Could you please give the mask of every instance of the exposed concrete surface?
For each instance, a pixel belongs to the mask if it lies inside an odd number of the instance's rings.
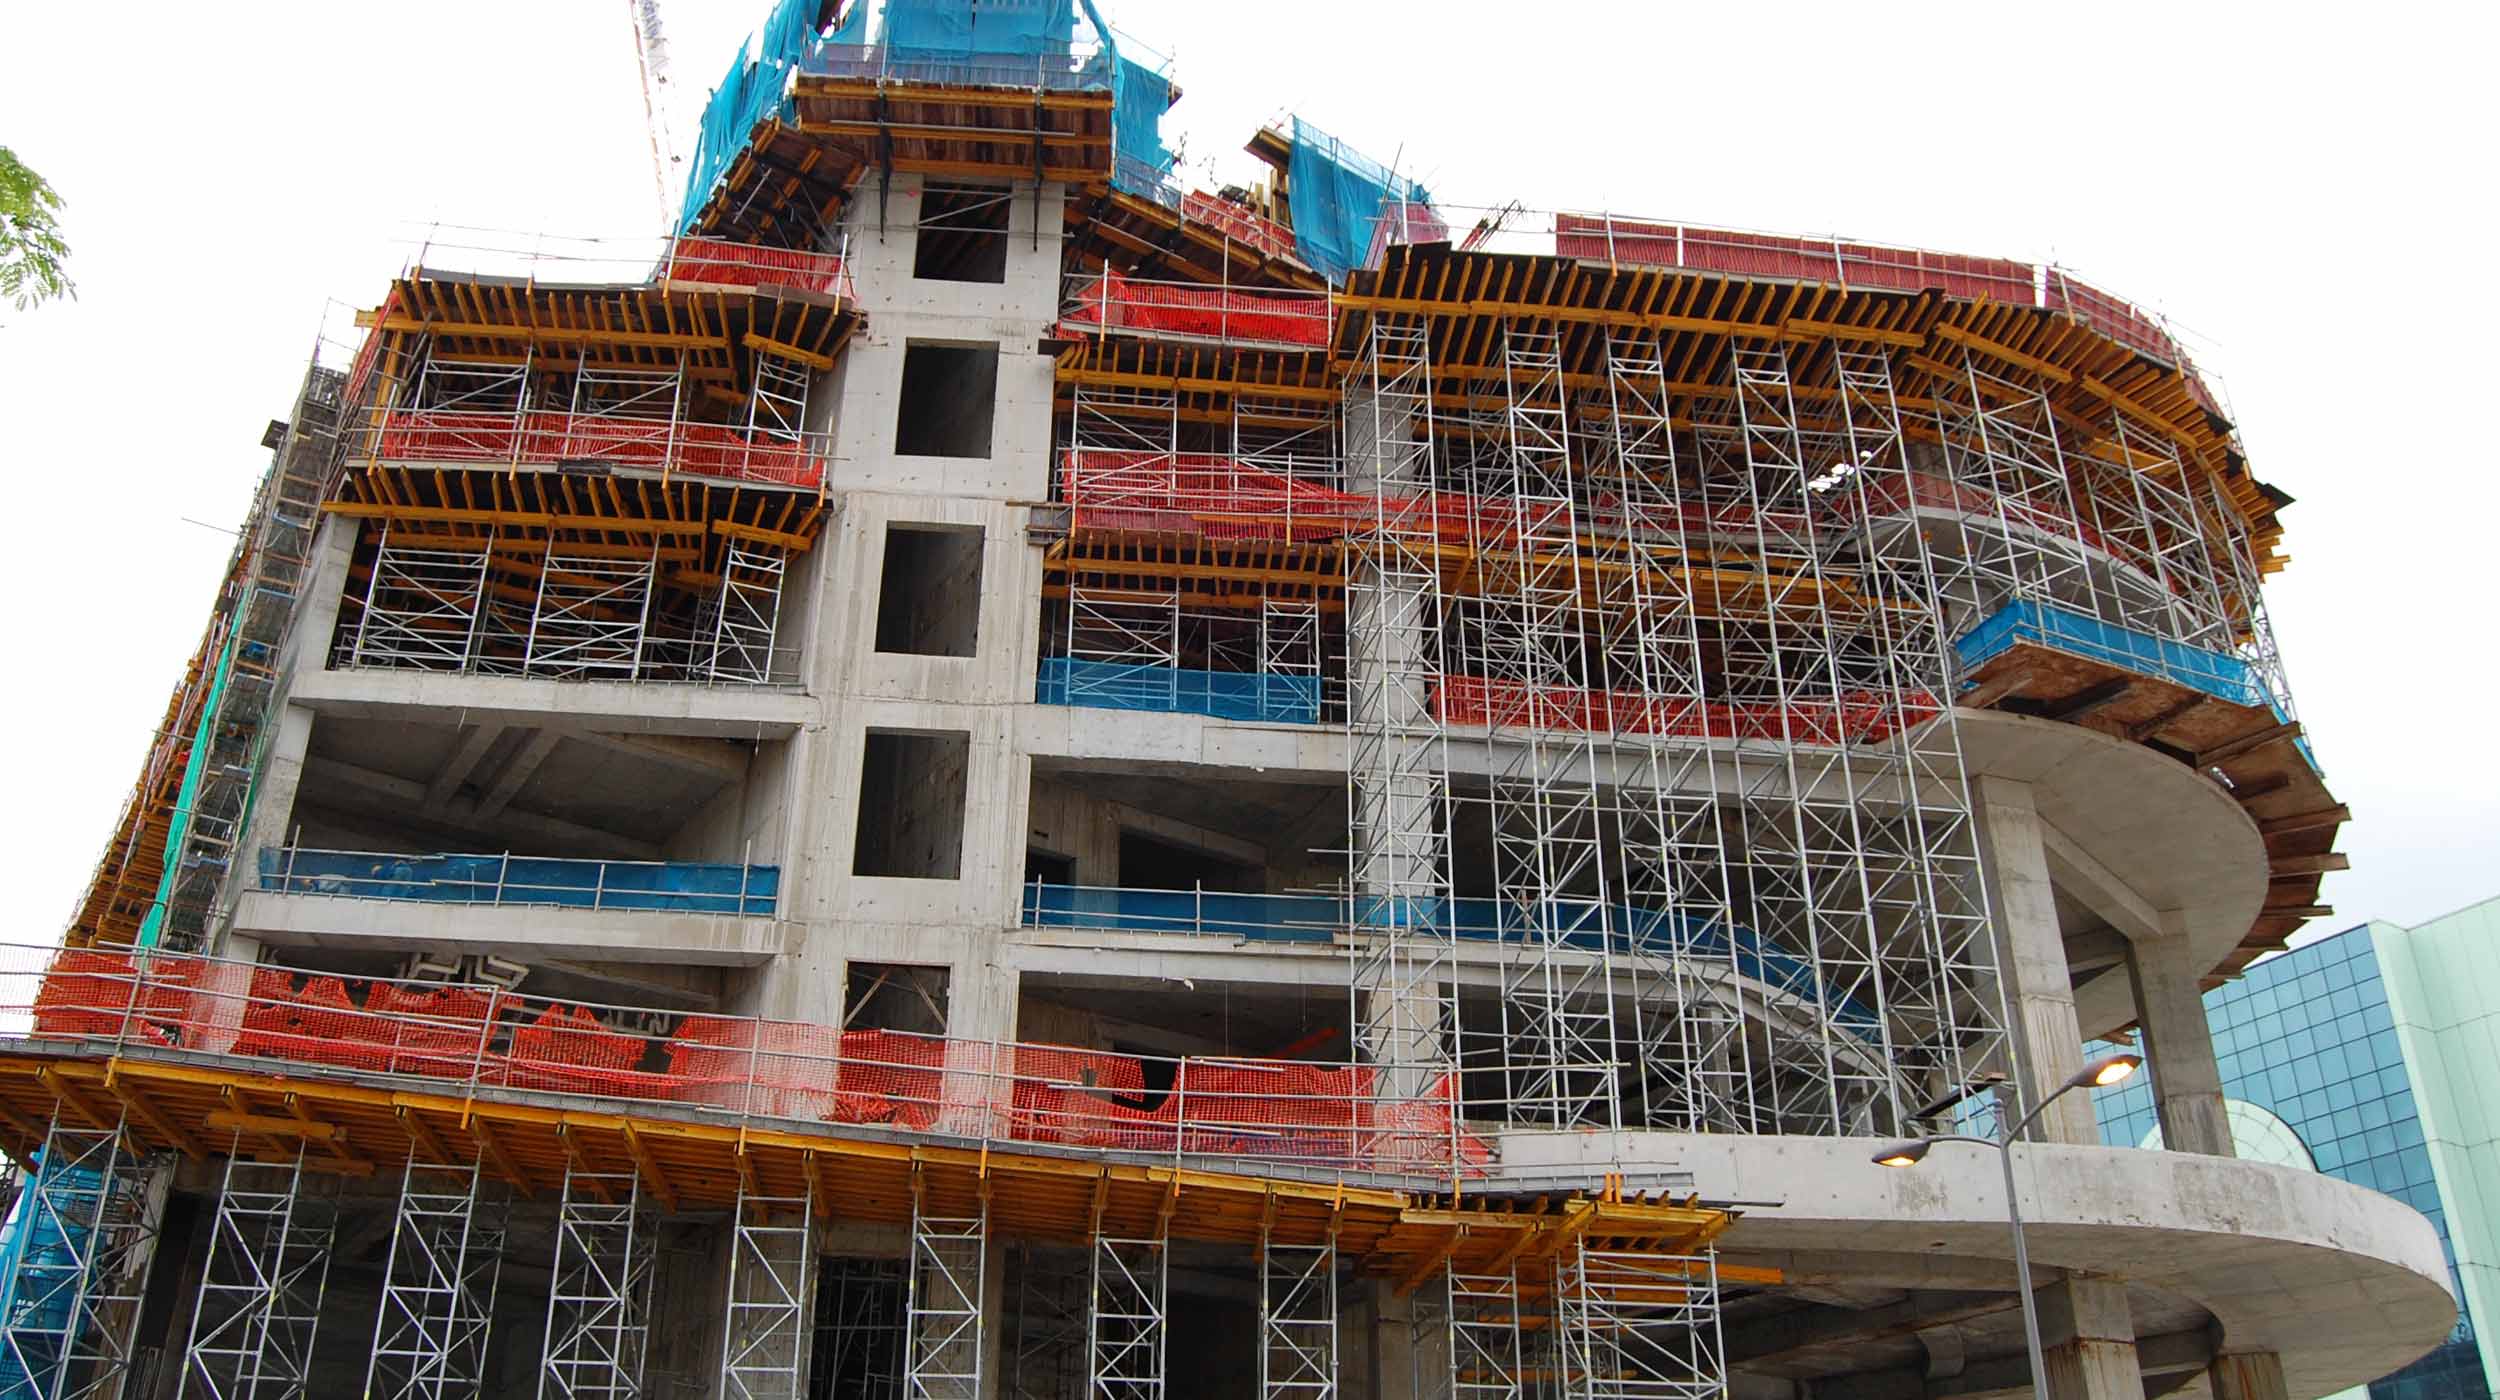
[[[2036,1280],[2077,1272],[2153,1288],[2191,1300],[2214,1315],[2222,1351],[2278,1353],[2290,1397],[2318,1396],[2386,1374],[2439,1344],[2458,1313],[2436,1233],[2427,1218],[2389,1197],[2312,1172],[2194,1154],[2034,1143],[2017,1149],[2017,1175]],[[1505,1135],[1494,1188],[1523,1189],[1623,1170],[1627,1189],[1697,1190],[1707,1199],[1745,1203],[1741,1220],[1721,1242],[1733,1261],[1803,1267],[1822,1277],[1844,1265],[1857,1281],[1900,1287],[1933,1287],[1938,1272],[1984,1262],[2011,1283],[2010,1238],[1999,1169],[1982,1148],[1946,1145],[1914,1169],[1885,1169],[1869,1161],[1879,1143],[1858,1139],[1589,1132]]]
[[[816,713],[815,702],[801,692],[758,687],[603,681],[567,681],[529,677],[464,675],[410,670],[325,670],[300,673],[292,690],[293,702],[323,713],[421,723],[468,724],[514,723],[534,727],[560,715],[568,726],[589,730],[730,738],[787,738]]]
[[[774,919],[637,910],[599,910],[546,906],[482,906],[251,891],[237,902],[234,929],[267,945],[391,951],[469,952],[511,950],[534,956],[708,966],[750,966],[766,964],[784,951],[786,927]]]

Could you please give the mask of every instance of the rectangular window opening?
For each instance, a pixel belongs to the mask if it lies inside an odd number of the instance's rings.
[[[995,343],[982,346],[915,342],[906,344],[898,416],[896,451],[899,455],[989,459],[997,391],[999,351]]]
[[[886,530],[874,648],[881,653],[968,657],[976,655],[984,537],[982,528],[919,524],[889,524]]]
[[[884,1030],[927,1035],[946,1034],[949,972],[947,968],[853,961],[847,964],[844,1030]]]
[[[960,731],[896,731],[871,729],[866,736],[858,804],[853,872],[861,876],[952,880],[959,878],[967,800],[969,733]]]
[[[1005,282],[1012,189],[1000,187],[931,184],[924,189],[918,223],[913,276],[918,279],[997,284]]]

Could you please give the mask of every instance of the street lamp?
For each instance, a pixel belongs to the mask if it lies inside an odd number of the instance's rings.
[[[2142,1065],[2142,1056],[2121,1052],[2095,1060],[2087,1064],[1996,1139],[1960,1134],[1942,1134],[1888,1144],[1872,1156],[1876,1164],[1899,1169],[1917,1165],[1937,1143],[1964,1142],[1994,1147],[2000,1156],[2013,1241],[2015,1266],[2035,1395],[2045,1400],[2043,1381],[2045,1366],[2022,1221],[2019,1211],[2011,1149],[2015,1140],[2056,1100],[2075,1089],[2106,1087],[2122,1082]]]

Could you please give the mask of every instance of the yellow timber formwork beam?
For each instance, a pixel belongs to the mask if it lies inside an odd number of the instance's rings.
[[[1052,1239],[1089,1226],[1110,1234],[1242,1245],[1331,1243],[1374,1276],[1421,1280],[1441,1268],[1475,1271],[1502,1261],[1552,1257],[1569,1237],[1605,1238],[1611,1247],[1676,1256],[1708,1247],[1734,1217],[1696,1202],[1555,1201],[1487,1204],[1463,1211],[1408,1190],[1130,1162],[1018,1146],[950,1147],[736,1121],[654,1105],[648,1114],[561,1096],[419,1092],[318,1075],[276,1076],[184,1059],[21,1045],[0,1048],[0,1130],[21,1159],[40,1145],[39,1126],[59,1111],[117,1119],[98,1099],[147,1102],[124,1128],[148,1147],[252,1137],[314,1145],[307,1167],[365,1175],[408,1162],[479,1157],[525,1192],[559,1188],[568,1170],[637,1174],[681,1209],[732,1206],[741,1192],[812,1197],[843,1218],[905,1224],[920,1193],[925,1211],[970,1213],[986,1195],[995,1228],[1008,1235]],[[250,1106],[254,1099],[285,1104],[283,1118]]]

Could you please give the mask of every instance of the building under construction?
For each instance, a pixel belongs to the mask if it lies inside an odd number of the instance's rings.
[[[470,236],[432,243],[308,369],[199,644],[65,939],[21,948],[0,1056],[0,1134],[22,1188],[0,1244],[0,1398],[34,1400],[376,1399],[1381,1400],[1947,1400],[2027,1391],[2023,1289],[2034,1289],[2055,1400],[2300,1400],[2370,1380],[2438,1344],[2457,1317],[2438,1237],[2409,1207],[2327,1177],[2233,1159],[2201,994],[2310,920],[2343,818],[2296,718],[2265,610],[2287,498],[2253,477],[2226,410],[2158,319],[2051,266],[1600,213],[1459,208],[1298,119],[1250,135],[1264,179],[1210,192],[1180,184],[1164,129],[1172,76],[1080,0],[781,0],[711,97],[679,226],[645,250]],[[1908,1172],[1872,1164],[1877,1139],[1995,1129],[2065,1085],[2096,1036],[2149,1041],[2165,1152],[2100,1148],[2087,1094],[2058,1099],[2009,1159],[1948,1145]],[[2029,1277],[2017,1276],[2006,1190],[2029,1222]]]

